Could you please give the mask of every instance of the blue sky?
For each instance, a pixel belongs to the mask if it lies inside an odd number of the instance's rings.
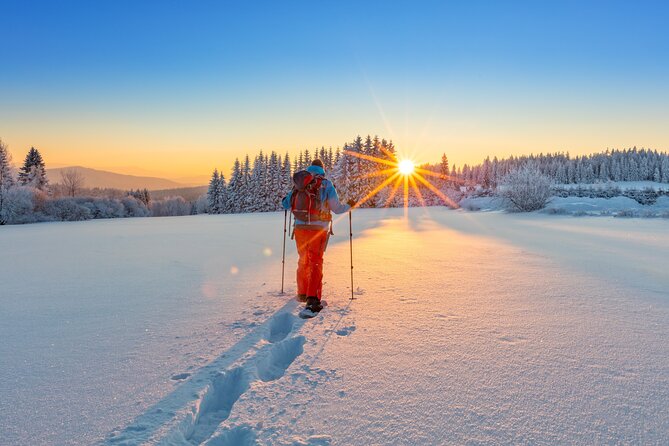
[[[174,175],[206,174],[214,166],[228,168],[233,158],[258,149],[290,151],[324,145],[337,147],[362,132],[393,139],[400,149],[420,161],[436,161],[444,151],[457,163],[478,161],[483,156],[561,150],[582,153],[632,145],[668,150],[669,80],[669,6],[663,2],[238,2],[183,1],[76,1],[46,2],[1,0],[0,9],[5,37],[0,42],[0,98],[0,137],[21,157],[29,145],[37,146],[53,164],[81,164],[95,167],[136,166]]]

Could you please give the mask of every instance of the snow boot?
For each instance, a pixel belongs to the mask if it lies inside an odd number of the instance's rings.
[[[306,301],[307,303],[307,298],[306,294],[297,294],[296,298],[297,300],[297,301],[305,303]]]
[[[313,312],[313,313],[317,313],[321,311],[323,307],[320,301],[317,297],[311,296],[307,298],[307,299],[305,308]]]

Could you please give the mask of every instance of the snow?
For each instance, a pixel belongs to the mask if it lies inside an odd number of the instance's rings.
[[[645,217],[669,217],[669,197],[665,196],[658,197],[657,201],[651,205],[643,205],[628,197],[619,196],[610,198],[566,197],[557,197],[553,196],[544,210],[538,211],[542,213],[581,216],[585,215],[594,216],[622,216]],[[485,196],[481,197],[468,197],[461,200],[459,204],[464,211],[481,211],[486,212],[503,211],[508,207],[503,198],[494,196]]]
[[[669,197],[663,196],[658,198],[655,204],[651,205],[642,205],[631,198],[619,196],[608,199],[602,198],[574,197],[553,197],[544,212],[553,213],[560,213],[578,215],[614,215],[627,216],[628,213],[633,213],[629,216],[646,216],[650,217],[659,216],[669,217]]]
[[[616,187],[622,190],[637,190],[652,189],[657,191],[664,190],[669,190],[669,184],[651,181],[606,181],[608,182],[590,183],[580,183],[556,184],[556,186],[566,189],[587,188],[606,190],[607,189]]]
[[[482,196],[480,197],[467,197],[462,199],[458,204],[462,209],[470,211],[498,211],[503,210],[507,207],[504,199],[496,196]]]
[[[0,228],[0,358],[0,443],[13,444],[329,445],[334,444],[666,444],[669,440],[669,297],[667,220],[574,218],[540,214],[475,213],[431,208],[402,210],[360,210],[354,213],[355,300],[351,301],[347,215],[337,223],[326,254],[324,293],[330,305],[312,320],[298,319],[299,304],[293,300],[294,242],[287,243],[287,295],[279,296],[283,213],[202,216],[41,224]]]

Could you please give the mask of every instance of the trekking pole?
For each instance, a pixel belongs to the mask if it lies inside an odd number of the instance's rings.
[[[284,220],[283,241],[282,266],[282,273],[281,290],[281,294],[284,294],[284,287],[285,265],[285,257],[286,235],[286,228],[287,210],[285,210],[284,213]]]
[[[354,295],[353,274],[353,265],[352,244],[352,213],[349,209],[349,221],[350,243],[350,253],[351,275],[351,300],[355,299]]]

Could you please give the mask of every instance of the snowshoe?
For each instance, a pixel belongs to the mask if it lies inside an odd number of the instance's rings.
[[[315,297],[308,297],[307,301],[306,306],[301,312],[300,310],[299,317],[304,319],[311,318],[315,317],[323,308],[323,306],[319,300]]]

